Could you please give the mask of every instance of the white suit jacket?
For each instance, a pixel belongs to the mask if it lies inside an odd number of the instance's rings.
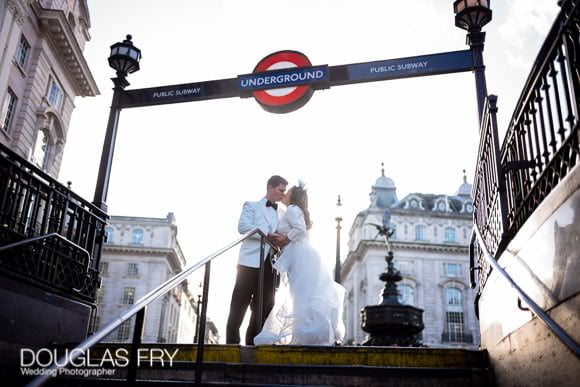
[[[276,231],[278,227],[279,219],[282,213],[280,209],[277,211],[270,207],[266,207],[267,198],[264,198],[254,203],[249,201],[244,203],[238,226],[238,230],[240,234],[244,234],[256,228],[260,228],[265,234],[272,233]],[[259,268],[260,248],[260,235],[256,234],[254,236],[242,242],[239,253],[238,264],[244,266],[255,268]],[[264,257],[266,258],[270,250],[270,246],[266,243]]]

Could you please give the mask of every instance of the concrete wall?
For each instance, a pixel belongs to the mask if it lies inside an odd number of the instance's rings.
[[[535,302],[550,314],[555,321],[580,343],[580,165],[574,169],[549,195],[528,220],[499,259],[499,263]],[[479,303],[482,344],[488,350],[500,386],[557,386],[577,385],[580,378],[580,362],[554,335],[541,320],[533,316],[531,312],[520,310],[517,305],[518,295],[497,272],[492,271],[483,290]]]

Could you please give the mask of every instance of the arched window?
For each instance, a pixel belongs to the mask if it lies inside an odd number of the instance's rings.
[[[114,242],[114,238],[113,240],[114,234],[114,229],[111,227],[105,227],[106,244],[113,244]]]
[[[445,242],[455,242],[456,240],[456,235],[455,228],[453,227],[446,227],[445,230]]]
[[[144,233],[143,229],[137,228],[132,231],[131,244],[138,245],[142,245],[143,243],[143,239]]]
[[[415,228],[415,240],[420,241],[426,240],[425,239],[425,226],[423,225],[416,225]]]
[[[46,170],[49,154],[50,138],[47,130],[39,130],[33,150],[31,161],[38,167],[44,170]]]
[[[414,306],[415,305],[414,296],[414,288],[411,286],[407,284],[399,284],[398,287],[399,295],[398,299],[401,304],[410,305]]]
[[[449,310],[449,307],[461,307],[462,305],[462,294],[460,289],[452,287],[446,289],[446,303]]]

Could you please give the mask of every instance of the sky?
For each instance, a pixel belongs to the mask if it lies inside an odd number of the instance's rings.
[[[341,194],[343,224],[341,258],[346,259],[348,234],[356,213],[369,207],[369,194],[384,162],[385,174],[395,182],[399,199],[412,192],[454,194],[462,181],[463,169],[472,183],[479,140],[474,74],[470,72],[341,86],[317,92],[303,108],[288,114],[266,113],[252,98],[233,98],[122,110],[107,203],[111,215],[165,217],[170,210],[176,215],[179,241],[188,260],[195,263],[238,237],[237,224],[243,201],[263,198],[267,177],[278,173],[295,185],[299,179],[307,183],[313,227],[310,238],[331,270],[335,261],[337,196]],[[134,45],[142,50],[141,70],[128,76],[131,89],[231,78],[251,72],[260,59],[273,52],[287,49],[301,51],[316,65],[340,65],[467,49],[464,31],[454,26],[453,1],[435,0],[386,1],[382,0],[172,0],[161,3],[153,0],[89,0],[92,40],[86,44],[84,53],[101,95],[76,99],[59,178],[62,182],[72,181],[73,190],[92,201],[111,98],[113,70],[108,67],[109,46],[132,33]],[[484,29],[487,34],[484,55],[488,93],[498,95],[499,133],[504,132],[540,45],[558,11],[555,0],[492,1],[493,19]],[[237,258],[237,248],[214,263],[209,313],[223,335]]]

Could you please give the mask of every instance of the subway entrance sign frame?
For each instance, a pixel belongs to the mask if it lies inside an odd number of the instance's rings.
[[[265,110],[275,113],[287,113],[302,107],[312,96],[315,90],[351,84],[462,72],[476,70],[472,50],[464,50],[425,55],[333,66],[323,65],[313,66],[305,55],[297,51],[285,50],[268,55],[257,64],[252,73],[241,75],[233,78],[129,90],[122,90],[118,108],[128,108],[236,97],[245,98],[254,97]]]

